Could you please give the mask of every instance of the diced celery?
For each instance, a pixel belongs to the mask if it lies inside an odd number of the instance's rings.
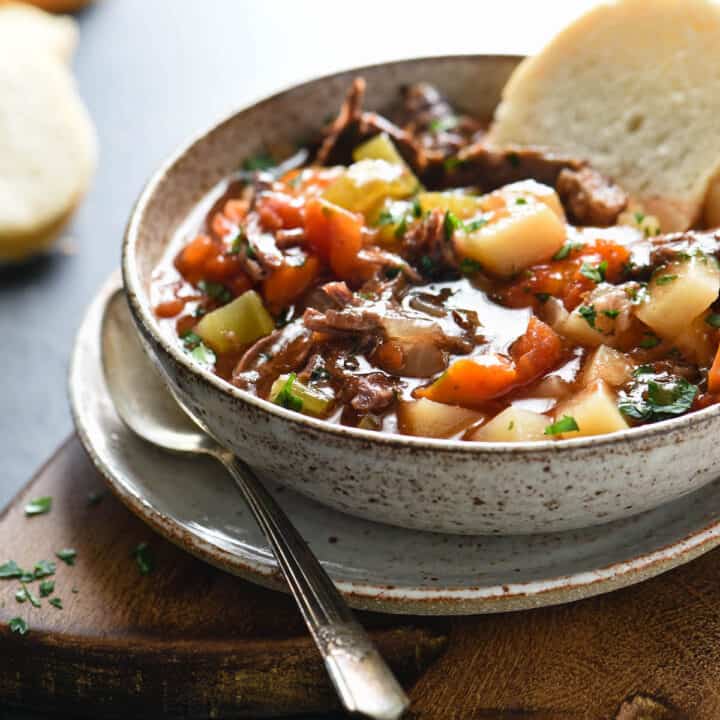
[[[320,389],[306,385],[296,379],[295,373],[280,375],[272,385],[269,397],[270,401],[288,408],[313,416],[324,416],[334,401],[334,395],[330,389]]]
[[[450,192],[423,192],[418,195],[418,200],[423,214],[435,209],[439,209],[451,212],[462,220],[466,220],[482,214],[485,210],[483,198],[478,196],[466,194],[461,192],[454,191]]]
[[[366,159],[376,159],[384,160],[392,164],[396,164],[405,165],[404,161],[400,155],[390,137],[385,133],[380,133],[371,139],[356,147],[353,153],[353,160],[357,162]]]
[[[238,349],[273,331],[275,326],[272,318],[265,308],[259,295],[253,290],[249,290],[228,304],[205,315],[194,329],[195,333],[212,348],[219,352],[227,352]]]
[[[418,181],[405,165],[395,164],[379,159],[365,159],[350,165],[342,175],[325,190],[324,198],[333,203],[353,212],[368,214],[387,197],[398,199],[406,198],[415,193],[418,187]]]

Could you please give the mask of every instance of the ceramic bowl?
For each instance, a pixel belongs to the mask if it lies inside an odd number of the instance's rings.
[[[464,534],[507,534],[561,531],[603,523],[648,510],[698,488],[717,474],[720,455],[713,451],[720,426],[720,407],[710,408],[682,418],[600,437],[525,443],[474,443],[392,435],[334,425],[289,411],[236,388],[193,363],[156,321],[149,300],[150,277],[179,224],[213,186],[238,168],[244,158],[279,140],[290,142],[314,135],[328,114],[336,111],[353,77],[361,73],[369,83],[365,107],[382,110],[395,102],[401,85],[424,80],[435,84],[460,108],[478,117],[490,117],[506,79],[520,58],[482,55],[417,59],[362,68],[321,78],[284,91],[226,118],[179,151],[147,184],[130,218],[123,250],[123,277],[133,317],[149,351],[171,387],[216,438],[265,475],[337,509],[356,516],[410,528]]]

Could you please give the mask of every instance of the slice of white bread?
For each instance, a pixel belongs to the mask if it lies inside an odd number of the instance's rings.
[[[69,17],[52,15],[28,4],[11,1],[4,2],[0,0],[0,48],[5,49],[12,48],[21,52],[49,52],[65,63],[69,63],[75,51],[78,33],[75,21]]]
[[[493,143],[541,146],[589,160],[595,168],[617,181],[647,213],[658,216],[663,231],[687,229],[699,219],[709,184],[720,169],[720,4],[707,0],[619,0],[600,4],[559,33],[539,54],[522,62],[506,85],[489,135]]]
[[[60,230],[87,190],[96,163],[96,142],[94,128],[76,89],[74,79],[68,68],[48,53],[15,52],[3,47],[0,51],[0,260],[20,259],[46,247]]]

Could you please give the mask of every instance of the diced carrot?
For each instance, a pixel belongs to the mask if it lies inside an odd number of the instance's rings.
[[[203,267],[203,275],[204,279],[216,282],[224,282],[242,269],[238,255],[229,255],[224,252],[219,252],[218,254],[212,255],[205,260]]]
[[[519,383],[528,383],[549,371],[559,362],[562,352],[562,344],[560,338],[554,330],[534,316],[531,316],[525,334],[516,340],[511,349],[511,355],[515,363]]]
[[[223,213],[217,212],[213,216],[210,222],[210,230],[214,237],[221,239],[235,232],[236,230],[235,224],[230,221]]]
[[[607,264],[605,272],[605,277],[609,283],[617,283],[622,279],[625,268],[630,258],[631,254],[627,247],[612,241],[599,239],[595,242],[592,248]]]
[[[159,303],[155,308],[155,313],[158,318],[169,318],[174,317],[180,313],[184,309],[185,301],[180,298],[176,298]]]
[[[257,199],[257,209],[262,225],[269,230],[288,229],[302,227],[304,220],[303,214],[305,201],[304,197],[294,197],[281,192],[264,192]]]
[[[223,208],[223,215],[232,222],[237,224],[245,218],[249,210],[249,203],[245,200],[235,198],[227,200]]]
[[[295,265],[285,264],[271,273],[263,282],[262,293],[272,312],[278,312],[292,303],[315,281],[319,273],[320,265],[318,258],[310,254],[301,265]]]
[[[708,389],[712,394],[720,393],[720,348],[718,348],[712,365],[708,374]]]
[[[485,401],[495,398],[506,393],[514,387],[518,379],[517,372],[511,361],[500,355],[490,353],[470,358],[463,358],[456,361],[431,386],[417,389],[414,394],[434,401],[471,408],[480,408]]]
[[[207,259],[217,251],[215,244],[207,235],[198,235],[195,239],[188,244],[178,255],[175,261],[175,265],[180,274],[191,283],[196,283],[203,278],[204,272],[204,265]]]
[[[236,297],[253,288],[254,284],[251,278],[243,272],[240,272],[227,282],[234,296]]]
[[[362,232],[364,220],[362,215],[353,213],[319,198],[312,198],[307,202],[305,216],[305,231],[308,244],[317,255],[330,266],[334,274],[340,279],[352,282],[360,282],[368,278],[372,273],[374,265],[357,257],[363,245],[363,237]]]

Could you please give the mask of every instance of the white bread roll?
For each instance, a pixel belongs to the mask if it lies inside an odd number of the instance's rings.
[[[699,219],[710,181],[720,169],[720,4],[707,0],[618,0],[601,4],[560,32],[539,54],[524,61],[515,71],[505,87],[489,138],[495,143],[542,146],[589,160],[595,168],[617,181],[648,213],[659,217],[663,231],[686,229]]]
[[[64,63],[70,63],[76,47],[78,33],[75,21],[71,17],[55,16],[25,3],[0,1],[0,47],[3,51],[12,48],[17,52],[49,52]]]

